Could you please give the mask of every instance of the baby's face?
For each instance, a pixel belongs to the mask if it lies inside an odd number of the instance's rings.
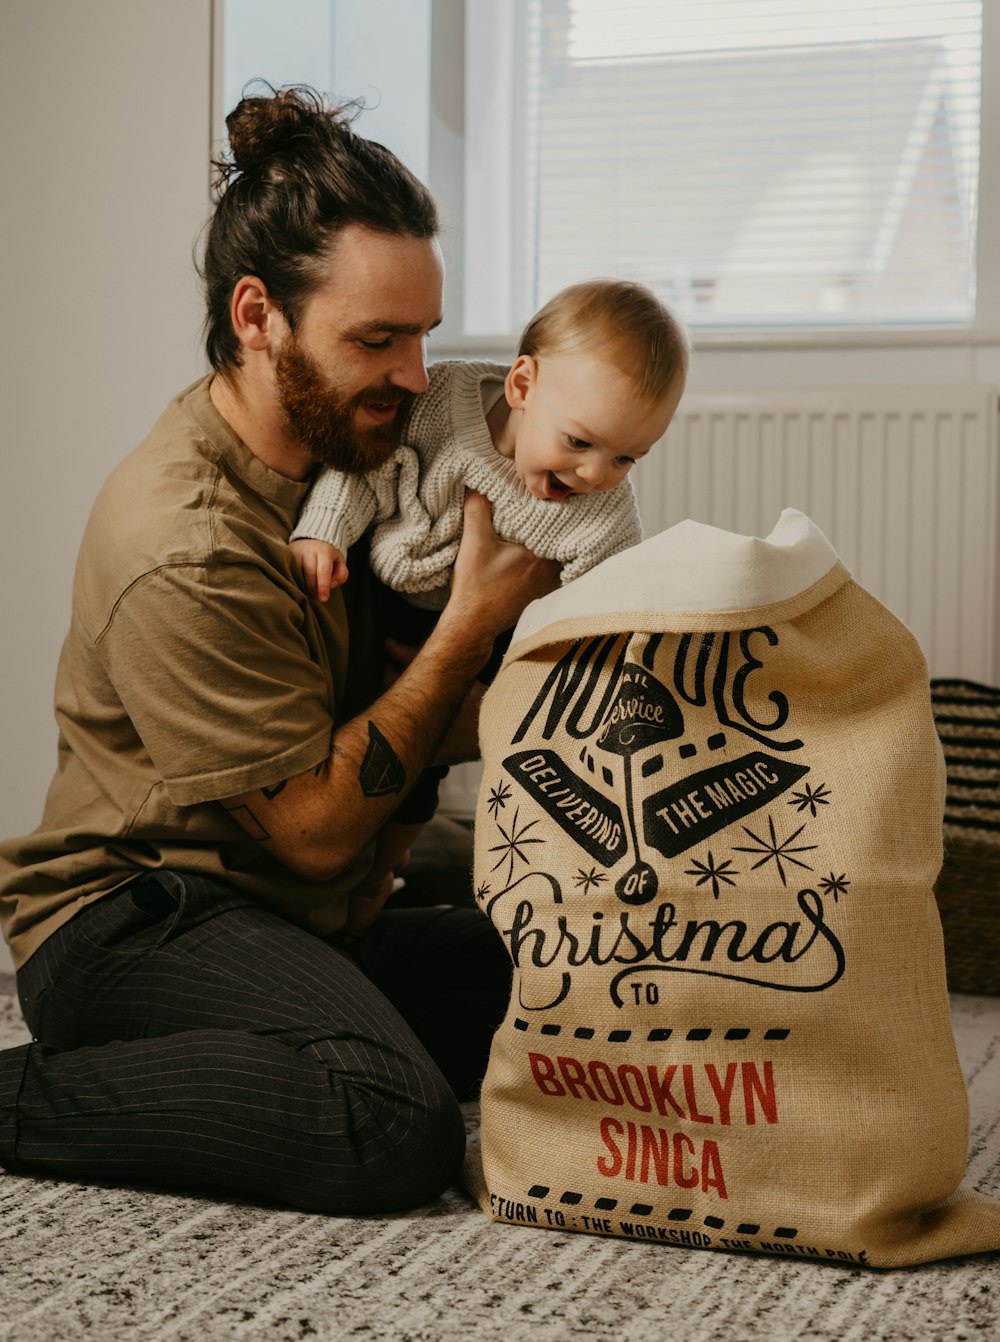
[[[517,359],[507,378],[507,396],[513,410],[521,411],[516,430],[514,461],[519,477],[534,497],[558,502],[573,495],[611,490],[621,482],[636,461],[642,458],[666,431],[683,391],[682,377],[661,401],[652,403],[637,398],[632,379],[613,364],[592,355],[565,352]]]

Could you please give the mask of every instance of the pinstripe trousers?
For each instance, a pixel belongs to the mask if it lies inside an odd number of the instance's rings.
[[[388,909],[351,954],[309,933],[221,883],[188,873],[158,872],[83,909],[41,947],[17,975],[22,1008],[36,1042],[0,1053],[0,1165],[14,1171],[188,1189],[217,1190],[319,1212],[368,1213],[407,1208],[434,1198],[456,1175],[464,1150],[464,1127],[456,1096],[467,1099],[485,1070],[490,1039],[506,1008],[510,963],[492,925],[477,910],[450,908]]]

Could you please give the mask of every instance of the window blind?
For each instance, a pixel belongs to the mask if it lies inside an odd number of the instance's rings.
[[[521,320],[564,285],[594,274],[634,278],[647,283],[697,328],[966,324],[974,317],[981,52],[980,0],[844,0],[834,8],[823,0],[524,0],[514,56],[524,79],[514,135],[514,310]]]

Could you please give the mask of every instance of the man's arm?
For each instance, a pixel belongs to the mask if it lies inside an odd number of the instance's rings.
[[[334,730],[329,758],[317,767],[269,787],[224,800],[222,804],[276,859],[307,880],[325,881],[344,868],[387,820],[440,745],[489,656],[496,635],[513,625],[527,602],[555,588],[559,569],[521,547],[500,541],[493,530],[488,501],[471,493],[466,500],[463,536],[454,570],[450,600],[429,638],[399,678],[368,710]]]

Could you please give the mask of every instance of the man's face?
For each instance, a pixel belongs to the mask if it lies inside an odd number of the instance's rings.
[[[275,381],[279,400],[289,425],[298,439],[317,462],[349,474],[369,472],[386,461],[397,445],[406,410],[413,399],[413,393],[387,383],[353,392],[343,383],[324,375],[317,361],[307,355],[293,333],[289,332],[282,344],[275,363]],[[386,415],[385,422],[365,422],[380,414]]]
[[[291,430],[315,460],[349,473],[367,472],[386,461],[397,444],[406,411],[414,396],[426,389],[425,340],[430,330],[440,322],[443,268],[435,240],[383,235],[352,225],[339,234],[326,264],[326,274],[306,301],[296,333],[288,329],[276,354],[274,371],[276,393]]]

